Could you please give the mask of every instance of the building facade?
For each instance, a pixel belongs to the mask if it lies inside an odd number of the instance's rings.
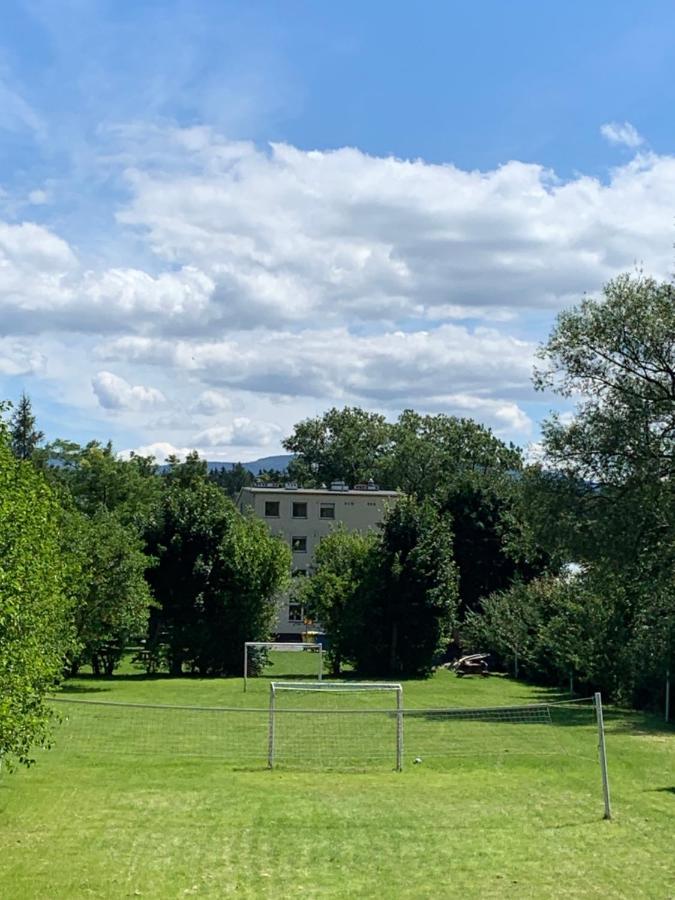
[[[330,489],[306,489],[293,486],[276,486],[262,485],[243,488],[236,501],[241,512],[251,511],[266,522],[271,532],[279,536],[290,546],[292,553],[292,576],[301,577],[311,574],[315,551],[319,543],[336,525],[341,524],[350,531],[366,531],[377,527],[384,517],[387,507],[396,502],[399,496],[397,492],[380,490],[374,485],[357,485],[351,490],[343,482],[335,482]],[[291,640],[300,638],[308,630],[301,604],[291,602],[287,596],[279,597],[279,607],[277,627],[277,639]]]

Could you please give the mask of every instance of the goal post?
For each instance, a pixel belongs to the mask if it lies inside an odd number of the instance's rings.
[[[280,754],[283,762],[305,765],[318,764],[322,767],[362,765],[395,761],[396,771],[403,769],[403,689],[401,683],[381,682],[327,682],[273,681],[270,686],[268,730],[268,768],[274,769]]]
[[[243,690],[247,691],[250,668],[249,663],[250,651],[260,650],[274,652],[285,652],[294,653],[309,652],[317,655],[317,679],[321,682],[323,674],[323,647],[321,643],[315,642],[279,642],[249,641],[244,643],[243,660]],[[304,674],[305,679],[308,674]]]

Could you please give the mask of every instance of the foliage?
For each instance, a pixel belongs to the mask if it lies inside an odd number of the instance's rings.
[[[320,417],[307,419],[297,424],[292,435],[283,442],[284,448],[297,455],[288,466],[289,477],[305,485],[329,484],[337,480],[344,480],[351,485],[377,478],[380,462],[389,445],[391,430],[383,415],[368,412],[356,407],[346,407],[341,410],[333,408]]]
[[[452,551],[452,533],[447,517],[441,517],[431,503],[419,503],[412,498],[403,498],[390,511],[385,520],[377,547],[377,556],[370,574],[370,582],[362,596],[364,628],[356,648],[356,664],[359,671],[368,674],[408,677],[429,674],[439,654],[444,651],[457,620],[457,574]]]
[[[353,663],[361,675],[410,677],[429,674],[437,657],[445,648],[456,620],[457,602],[457,575],[452,556],[452,534],[447,520],[429,503],[418,504],[413,498],[404,498],[388,512],[380,534],[363,535],[337,530],[323,540],[317,552],[315,572],[306,579],[301,588],[303,600],[325,626],[330,642],[330,658],[336,672],[344,662]]]
[[[609,610],[582,574],[566,572],[556,576],[546,575],[526,583],[516,583],[509,590],[493,594],[482,601],[480,611],[468,614],[463,636],[474,648],[493,652],[512,669],[516,677],[523,675],[534,680],[544,680],[561,683],[574,676],[587,685],[606,686],[612,675],[605,665],[609,647],[603,646],[601,636],[607,631],[606,624]]]
[[[166,644],[171,672],[178,675],[185,667],[203,674],[237,673],[241,667],[241,648],[245,640],[264,640],[268,638],[274,614],[274,595],[282,587],[290,566],[290,550],[277,538],[270,536],[264,523],[256,519],[242,517],[222,491],[207,479],[205,469],[195,455],[181,465],[174,461],[166,480],[158,520],[148,533],[149,550],[157,559],[157,565],[148,575],[160,608],[151,617],[151,645]]]
[[[254,478],[251,472],[238,462],[233,465],[229,470],[223,467],[209,472],[208,476],[211,481],[221,487],[229,497],[235,498],[242,488],[253,484]]]
[[[507,445],[493,435],[489,429],[471,420],[442,415],[422,415],[412,410],[405,410],[391,429],[391,441],[390,450],[382,462],[380,478],[382,484],[421,499],[432,498],[446,491],[456,479],[464,480],[468,477],[480,478],[516,472],[521,468],[521,453],[512,445]]]
[[[32,404],[27,394],[23,392],[10,421],[10,430],[11,448],[14,454],[18,459],[25,460],[31,459],[38,445],[44,439],[44,433],[35,429],[36,420],[32,410]]]
[[[554,416],[544,426],[544,448],[548,474],[536,471],[527,478],[532,521],[538,536],[556,556],[584,562],[591,583],[598,586],[604,581],[603,598],[612,613],[607,641],[620,643],[621,671],[615,673],[614,694],[635,699],[651,695],[654,702],[660,702],[666,669],[673,667],[672,623],[675,616],[675,593],[672,588],[675,558],[675,288],[640,275],[623,275],[605,286],[602,300],[586,299],[577,307],[562,313],[540,355],[542,366],[536,374],[536,386],[551,388],[576,401],[575,415],[570,422]],[[645,626],[655,612],[658,616],[659,628]]]
[[[361,639],[363,608],[362,591],[372,582],[371,575],[378,536],[373,532],[366,533],[350,532],[339,526],[322,540],[315,553],[313,576],[296,579],[298,598],[311,618],[319,620],[330,639],[327,654],[334,675],[339,676],[344,662],[355,662],[355,647]]]
[[[64,588],[66,581],[65,563],[60,552],[58,504],[43,477],[27,462],[18,460],[12,455],[6,430],[0,424],[0,758],[29,763],[31,747],[48,739],[50,714],[44,700],[45,693],[57,683],[61,674],[63,657],[70,644],[69,603]]]
[[[480,598],[507,587],[515,580],[527,580],[544,571],[550,560],[534,540],[526,520],[520,494],[521,451],[495,437],[490,430],[472,420],[440,415],[424,415],[406,409],[392,425],[381,416],[349,407],[300,423],[284,446],[297,454],[290,468],[297,479],[306,484],[345,478],[351,484],[372,478],[383,488],[398,490],[419,500],[432,500],[453,524],[453,551],[459,573],[460,615],[477,608]]]
[[[116,455],[110,442],[104,445],[94,440],[84,447],[69,441],[57,440],[47,445],[41,453],[45,462],[45,470],[51,482],[67,493],[72,499],[79,510],[92,517],[100,507],[114,512],[121,523],[132,527],[140,533],[151,523],[155,515],[161,491],[161,482],[153,459],[134,455],[128,460],[121,459]]]
[[[115,513],[100,506],[90,518],[74,510],[63,514],[67,522],[68,552],[78,558],[79,570],[77,601],[74,610],[74,620],[77,648],[70,658],[70,669],[74,674],[83,663],[90,663],[94,674],[111,675],[117,666],[127,645],[145,636],[149,614],[153,601],[144,573],[153,561],[143,553],[143,544],[134,530],[122,524]]]

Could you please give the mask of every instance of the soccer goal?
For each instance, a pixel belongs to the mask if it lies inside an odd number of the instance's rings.
[[[395,767],[398,772],[403,768],[403,691],[400,683],[354,682],[272,682],[270,688],[268,738],[268,767],[272,769],[279,764],[288,767],[315,768],[369,768],[375,766]]]
[[[251,641],[244,644],[244,657],[243,680],[244,691],[247,691],[249,677],[262,676],[286,679],[296,677],[305,680],[314,677],[321,682],[323,673],[323,649],[321,643],[297,642],[259,642]]]

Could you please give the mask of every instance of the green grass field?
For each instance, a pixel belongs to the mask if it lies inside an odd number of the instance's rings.
[[[561,718],[559,726],[484,726],[461,720],[441,725],[446,755],[424,756],[420,766],[409,759],[427,729],[440,733],[426,715],[418,733],[406,720],[406,767],[398,774],[389,765],[356,764],[346,771],[303,770],[301,758],[291,767],[266,771],[263,747],[255,759],[241,749],[263,742],[269,679],[255,679],[244,695],[241,680],[148,678],[129,668],[109,680],[93,680],[85,675],[66,684],[63,698],[190,706],[261,707],[261,713],[209,714],[100,707],[60,704],[61,724],[53,750],[40,752],[34,768],[0,776],[0,897],[15,900],[24,898],[339,897],[418,898],[675,897],[675,861],[671,842],[675,817],[675,732],[642,715],[608,710],[607,743],[615,820],[605,823],[593,730],[585,713]],[[422,709],[527,704],[556,698],[549,692],[503,678],[460,679],[441,671],[428,681],[404,683],[405,706]],[[366,717],[349,719],[355,748],[368,747]],[[281,658],[271,671],[279,678],[292,674]],[[262,724],[260,730],[236,725],[244,716]]]

